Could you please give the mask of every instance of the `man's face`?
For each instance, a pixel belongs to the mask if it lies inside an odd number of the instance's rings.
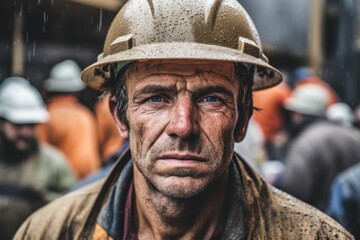
[[[35,124],[14,124],[6,120],[1,120],[0,125],[0,140],[5,149],[5,150],[20,153],[28,153],[33,151],[36,147],[37,142]]]
[[[241,133],[235,132],[238,117],[239,113],[237,104],[239,85],[234,73],[234,67],[232,63],[196,61],[153,61],[145,63],[136,63],[125,83],[129,102],[126,114],[129,124],[129,128],[126,132],[130,139],[130,147],[135,164],[134,174],[136,178],[144,178],[147,183],[165,195],[176,198],[186,198],[194,196],[204,190],[227,170],[233,154],[234,139],[240,139]]]

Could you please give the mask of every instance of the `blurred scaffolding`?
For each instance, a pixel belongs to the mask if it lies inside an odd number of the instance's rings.
[[[356,67],[359,66],[360,38],[360,20],[359,16],[360,6],[360,1],[354,0],[305,0],[299,1],[277,0],[239,0],[247,10],[257,27],[264,46],[265,51],[269,58],[278,68],[285,69],[289,72],[302,65],[310,66],[318,72],[326,82],[328,82],[337,92],[340,97],[352,107],[360,103],[360,86],[359,82],[360,74]]]
[[[124,2],[120,0],[20,0],[15,1],[11,0],[1,0],[0,6],[0,81],[10,75],[20,75],[25,76],[37,86],[48,77],[48,74],[52,66],[62,60],[70,58],[76,60],[83,68],[94,61],[100,52],[106,35],[107,30],[114,16]]]

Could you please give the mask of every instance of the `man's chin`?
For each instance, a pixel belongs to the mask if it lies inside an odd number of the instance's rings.
[[[31,141],[25,141],[19,142],[14,146],[19,155],[30,155],[34,153],[38,150],[38,144],[36,140],[35,139]]]
[[[195,179],[191,177],[187,177],[173,176],[174,177],[169,177],[165,180],[161,180],[157,183],[153,184],[158,191],[162,193],[162,194],[171,198],[186,199],[191,198],[196,196],[202,192],[206,189],[208,185],[206,181],[199,179]]]

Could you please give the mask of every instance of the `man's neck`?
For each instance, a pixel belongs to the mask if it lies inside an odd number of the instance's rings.
[[[210,239],[213,235],[216,228],[222,220],[224,213],[224,204],[226,196],[227,187],[227,172],[219,178],[217,182],[213,184],[211,188],[195,197],[184,199],[176,199],[166,196],[159,192],[144,184],[137,184],[137,181],[134,182],[136,203],[134,209],[134,223],[139,239]]]

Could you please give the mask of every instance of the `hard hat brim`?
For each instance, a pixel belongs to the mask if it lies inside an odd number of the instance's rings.
[[[158,43],[136,46],[130,49],[106,56],[98,59],[98,61],[85,69],[81,74],[82,80],[90,87],[94,89],[100,90],[105,81],[108,81],[101,72],[104,67],[114,63],[139,61],[162,60],[188,60],[221,61],[239,63],[244,63],[254,65],[264,70],[255,72],[253,90],[257,90],[269,88],[279,84],[282,80],[282,76],[280,72],[263,60],[230,48],[213,45],[187,42],[167,42],[163,43]]]
[[[76,92],[84,90],[86,87],[87,86],[80,81],[80,83],[75,81],[61,82],[58,79],[50,78],[44,82],[44,87],[46,91],[51,92]]]
[[[291,98],[285,102],[284,106],[288,111],[295,112],[307,115],[314,116],[323,117],[325,114],[325,106],[324,108],[320,108],[312,104],[307,103]]]
[[[0,116],[15,124],[33,124],[44,123],[48,121],[49,119],[49,114],[46,110],[42,109],[28,109],[14,110],[10,110],[0,109]]]

